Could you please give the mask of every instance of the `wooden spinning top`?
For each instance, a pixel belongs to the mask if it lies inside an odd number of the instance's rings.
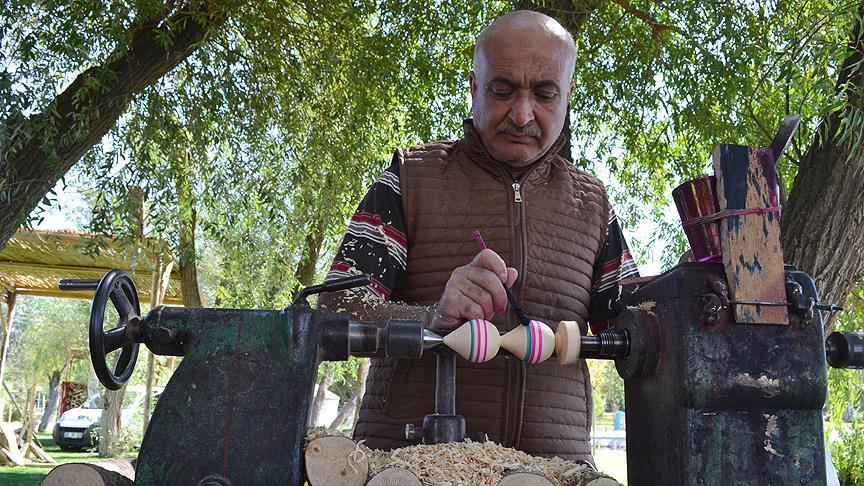
[[[501,338],[500,346],[509,351],[514,355],[529,364],[536,364],[548,359],[551,355],[555,347],[555,337],[551,329],[545,324],[539,321],[531,320],[527,326],[523,325],[518,326]]]
[[[443,338],[443,342],[465,359],[474,363],[481,363],[492,359],[499,351],[501,340],[500,334],[494,324],[488,321],[480,319],[474,319],[466,322],[457,329]]]
[[[560,321],[554,335],[555,341],[555,353],[558,360],[561,364],[572,364],[578,362],[581,345],[581,331],[577,322],[573,321]]]

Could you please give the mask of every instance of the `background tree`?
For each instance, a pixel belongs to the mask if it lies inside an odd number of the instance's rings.
[[[3,2],[0,12],[3,34],[4,69],[0,71],[0,114],[4,122],[0,131],[0,233],[0,248],[57,182],[94,144],[98,143],[124,112],[130,99],[186,58],[209,34],[222,25],[236,4],[230,1],[208,2],[137,2],[133,4],[73,1],[62,3]],[[58,86],[68,72],[78,76],[61,91]],[[45,33],[62,33],[66,35],[49,35]]]
[[[89,313],[89,303],[82,300],[20,296],[17,301],[18,306],[16,324],[11,335],[9,362],[10,366],[9,383],[30,383],[31,376],[35,373],[39,384],[44,386],[48,393],[44,415],[37,429],[41,432],[55,419],[59,406],[59,384],[63,380],[87,382],[88,363],[77,360],[70,362],[68,353],[71,348],[86,349],[87,331],[80,318]]]

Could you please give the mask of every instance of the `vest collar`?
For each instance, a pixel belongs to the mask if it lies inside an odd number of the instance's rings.
[[[476,129],[473,124],[473,119],[469,118],[463,121],[463,137],[459,142],[461,150],[467,155],[469,159],[483,168],[499,176],[503,167],[510,175],[509,169],[506,164],[491,157],[482,142]],[[538,175],[548,174],[548,167],[550,160],[554,158],[566,141],[563,132],[556,140],[549,149],[530,165],[526,171],[531,171],[530,178],[533,179]]]

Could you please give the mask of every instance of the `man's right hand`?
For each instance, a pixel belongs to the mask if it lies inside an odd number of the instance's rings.
[[[506,311],[508,304],[504,286],[511,287],[518,276],[516,269],[507,266],[498,254],[488,248],[478,253],[470,263],[454,270],[436,307],[430,327],[441,329],[455,329],[463,320],[478,319],[490,319],[497,313],[502,313]]]

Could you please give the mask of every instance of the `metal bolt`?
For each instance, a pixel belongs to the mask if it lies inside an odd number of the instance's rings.
[[[720,313],[722,309],[722,301],[717,295],[712,293],[713,294],[707,294],[702,297],[705,304],[703,308],[703,313],[705,321],[708,325],[714,325],[718,323],[720,319]]]
[[[409,423],[410,424],[406,424],[405,431],[405,436],[407,440],[422,440],[424,433],[423,427],[419,427]]]

